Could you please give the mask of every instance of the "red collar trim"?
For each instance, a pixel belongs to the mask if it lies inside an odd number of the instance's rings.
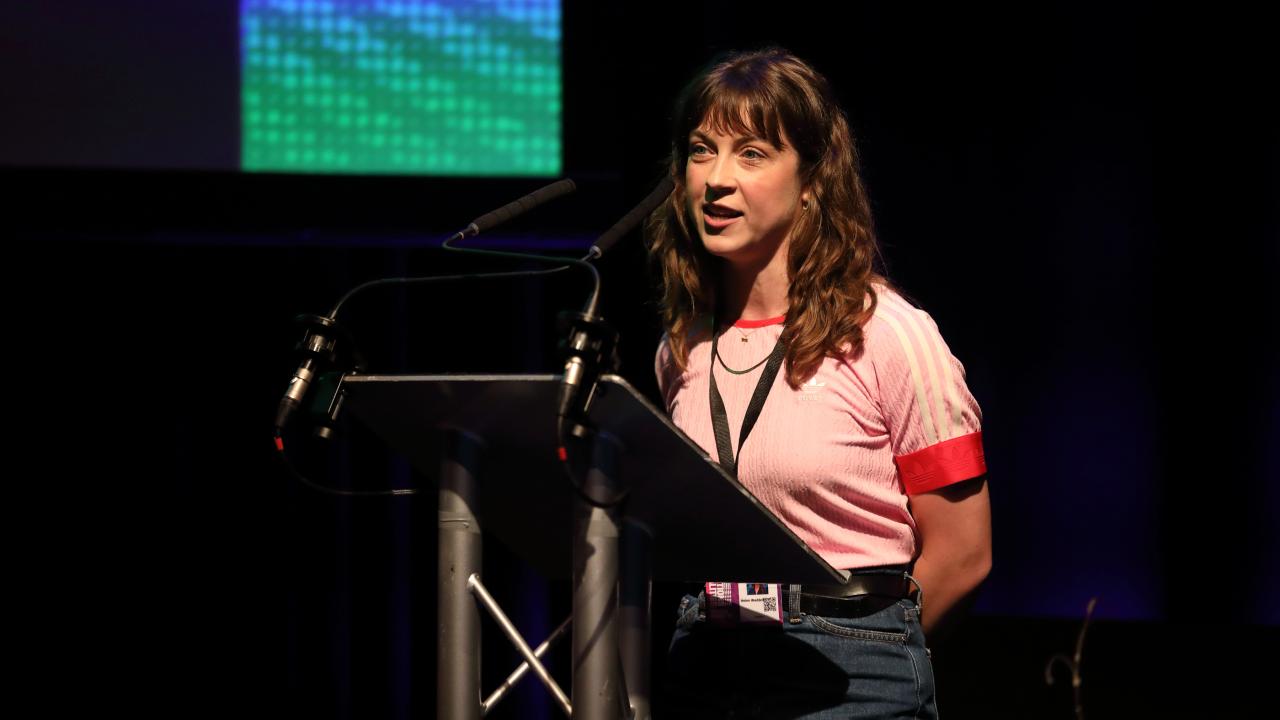
[[[786,315],[781,315],[776,317],[756,320],[738,320],[733,323],[733,327],[748,329],[757,328],[771,325],[782,324],[785,320]]]

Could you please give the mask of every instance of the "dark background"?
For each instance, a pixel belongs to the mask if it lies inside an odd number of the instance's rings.
[[[1065,675],[1046,687],[1043,666],[1053,653],[1072,651],[1087,600],[1100,597],[1084,650],[1085,708],[1091,717],[1149,716],[1177,709],[1219,714],[1261,706],[1280,619],[1280,541],[1269,520],[1280,510],[1280,392],[1275,281],[1280,277],[1280,126],[1269,96],[1278,57],[1258,18],[1204,7],[1177,14],[1153,6],[947,9],[854,3],[837,15],[826,6],[571,2],[564,4],[565,170],[580,192],[494,232],[496,242],[545,251],[579,250],[648,191],[660,173],[669,103],[683,82],[718,51],[777,42],[811,61],[833,81],[854,125],[891,273],[937,320],[983,408],[995,527],[995,568],[970,619],[935,652],[941,712],[954,717],[1072,717]],[[9,211],[7,297],[17,319],[8,355],[14,414],[21,561],[41,622],[30,627],[32,668],[54,683],[47,706],[84,703],[150,716],[260,712],[313,717],[431,717],[434,706],[434,499],[343,501],[302,489],[273,465],[268,424],[295,360],[293,315],[326,310],[345,289],[372,277],[494,267],[441,255],[438,240],[478,215],[539,186],[530,180],[250,175],[232,171],[239,144],[236,3],[60,3],[4,11],[0,153]],[[363,297],[347,319],[376,370],[555,372],[556,312],[581,306],[586,279],[568,276],[549,282],[474,283]],[[652,355],[659,332],[640,242],[634,237],[602,261],[605,314],[622,333],[622,375],[652,396]],[[487,581],[530,637],[541,638],[567,614],[569,589],[539,578],[493,540],[486,544]],[[334,452],[313,458],[316,476],[348,488],[430,484],[353,427]],[[659,667],[680,587],[655,588],[656,663]],[[486,688],[504,678],[515,658],[487,625]],[[531,682],[500,713],[504,717],[555,716]]]

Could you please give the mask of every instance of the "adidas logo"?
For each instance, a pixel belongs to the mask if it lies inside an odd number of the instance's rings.
[[[814,376],[801,385],[799,398],[803,400],[818,400],[822,395],[822,391],[827,385]]]

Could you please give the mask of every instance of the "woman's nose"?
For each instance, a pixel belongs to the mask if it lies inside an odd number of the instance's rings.
[[[706,179],[706,191],[708,196],[721,197],[732,192],[735,180],[731,164],[717,157],[710,166]]]

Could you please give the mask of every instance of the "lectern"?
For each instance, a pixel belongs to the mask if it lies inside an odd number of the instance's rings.
[[[833,584],[846,581],[846,572],[833,569],[621,377],[602,375],[588,411],[593,432],[590,469],[573,483],[556,456],[556,400],[560,377],[550,375],[346,375],[339,386],[345,408],[430,477],[439,477],[438,718],[477,720],[526,672],[534,672],[573,720],[646,720],[649,716],[649,599],[652,580],[701,582],[710,579],[760,579],[776,582]],[[536,650],[521,638],[481,582],[481,525],[531,565],[551,579],[571,579],[573,587],[571,698],[559,688],[538,659],[551,641],[568,627],[568,621]],[[480,692],[480,606],[489,611],[526,660],[502,687],[485,699]]]

